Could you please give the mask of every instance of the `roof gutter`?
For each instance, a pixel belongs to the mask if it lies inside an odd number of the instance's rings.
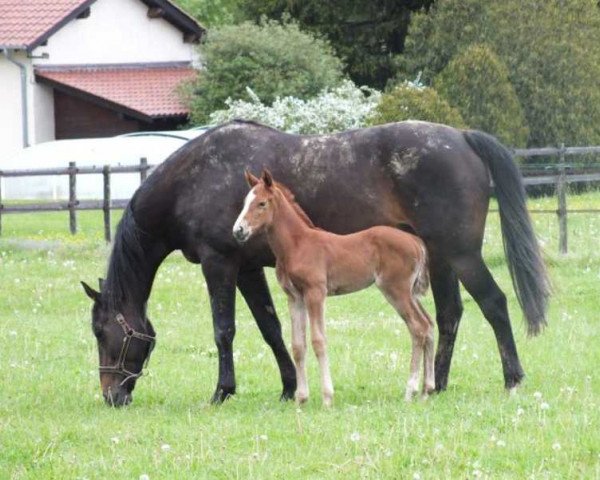
[[[25,65],[14,59],[13,55],[14,51],[6,48],[3,52],[8,61],[14,64],[20,69],[21,83],[21,98],[22,120],[22,129],[23,147],[27,147],[30,145],[29,140],[29,131],[28,126],[29,122],[28,107],[27,84],[27,69]]]

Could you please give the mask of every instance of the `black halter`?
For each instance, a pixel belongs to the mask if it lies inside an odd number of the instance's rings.
[[[121,387],[125,382],[132,378],[136,379],[142,376],[145,368],[146,368],[155,345],[156,337],[135,331],[126,321],[123,315],[119,313],[116,315],[115,319],[122,328],[125,334],[123,339],[122,346],[116,365],[110,366],[100,366],[99,369],[100,373],[113,373],[122,375],[125,377],[120,384]],[[130,371],[125,368],[125,363],[128,351],[132,338],[136,338],[150,343],[150,350],[142,367],[139,372],[135,373]]]

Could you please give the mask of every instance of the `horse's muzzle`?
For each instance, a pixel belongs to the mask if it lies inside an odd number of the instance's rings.
[[[113,390],[109,387],[107,391],[102,393],[106,404],[106,405],[112,407],[118,407],[125,406],[131,403],[132,399],[132,395],[124,390],[120,389]]]

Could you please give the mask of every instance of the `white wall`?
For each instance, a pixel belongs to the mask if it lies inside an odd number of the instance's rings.
[[[189,62],[195,59],[194,44],[183,43],[183,33],[164,19],[150,19],[147,15],[148,7],[139,0],[99,0],[91,5],[91,13],[88,18],[71,21],[55,34],[49,38],[47,46],[36,48],[33,53],[36,57],[47,52],[49,59],[35,59],[35,65],[98,64],[167,62],[182,61]]]
[[[22,107],[21,84],[21,69],[7,60],[4,53],[0,53],[0,159],[11,156],[23,148]],[[14,59],[20,63],[28,65],[28,81],[31,76],[30,62],[23,53],[19,52],[14,55]]]

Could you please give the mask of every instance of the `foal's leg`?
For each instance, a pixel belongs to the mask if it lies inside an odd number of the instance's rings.
[[[325,333],[324,314],[324,305],[326,294],[320,289],[314,288],[305,293],[304,298],[310,320],[311,328],[311,332],[312,346],[319,363],[322,395],[323,404],[327,407],[332,405],[334,393],[327,352],[327,342]]]
[[[410,366],[410,375],[406,386],[405,395],[405,400],[410,401],[419,390],[419,374],[421,361],[430,333],[430,325],[426,318],[421,314],[417,305],[413,302],[412,291],[412,285],[404,280],[396,282],[392,281],[388,282],[379,281],[377,284],[384,294],[386,298],[404,320],[408,328],[411,335],[412,347],[412,352]]]
[[[434,353],[434,327],[433,322],[421,303],[416,299],[414,299],[414,303],[418,312],[422,319],[422,322],[427,322],[429,325],[429,332],[425,340],[423,364],[424,368],[423,396],[427,396],[435,391]]]
[[[288,295],[288,306],[291,320],[292,340],[292,351],[294,359],[296,372],[297,384],[295,395],[296,400],[299,404],[307,401],[309,396],[309,389],[307,380],[305,360],[306,356],[306,309],[302,298]]]

